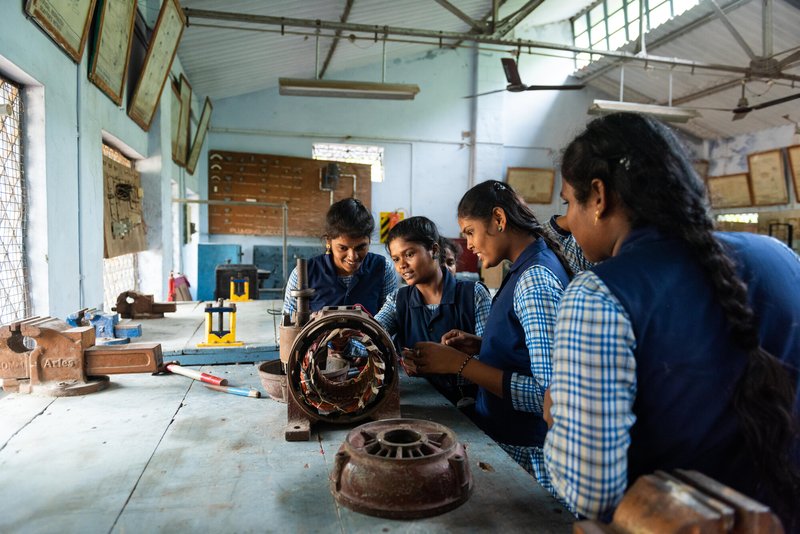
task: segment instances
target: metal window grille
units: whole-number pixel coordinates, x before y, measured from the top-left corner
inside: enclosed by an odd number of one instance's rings
[[[103,272],[104,296],[104,309],[110,311],[112,307],[116,305],[116,299],[119,294],[126,291],[138,290],[139,273],[138,268],[138,256],[135,252],[110,258],[104,259]],[[109,158],[132,169],[134,163],[116,149],[104,144],[103,149],[103,158]]]
[[[383,157],[384,151],[383,147],[359,145],[315,143],[312,146],[312,158],[321,160],[338,161],[348,163],[358,163],[371,165],[371,182],[382,182],[384,178],[384,174]]]
[[[640,2],[643,2],[644,32],[649,31],[698,4],[700,0],[598,0],[571,19],[574,46],[596,50],[617,50],[625,44],[639,38]],[[575,54],[575,64],[576,70],[584,67],[599,57],[588,53]]]
[[[20,87],[0,76],[0,324],[5,324],[30,315],[30,302],[25,241],[27,198],[22,163],[22,124],[23,110]]]

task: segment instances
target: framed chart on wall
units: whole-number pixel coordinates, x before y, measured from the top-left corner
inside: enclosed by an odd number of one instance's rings
[[[166,81],[183,32],[186,24],[185,16],[177,0],[165,0],[162,5],[143,64],[142,69],[129,105],[128,114],[143,130],[148,131],[158,105],[163,88]]]
[[[128,0],[102,0],[97,25],[96,37],[89,75],[89,79],[96,85],[119,106],[122,101],[123,90],[132,43],[133,30],[136,11],[136,3]]]
[[[192,89],[188,81],[185,76],[181,74],[180,81],[179,94],[181,106],[177,128],[177,141],[175,149],[173,152],[173,160],[178,164],[182,166],[186,165],[188,149],[189,139]]]
[[[785,177],[782,154],[780,150],[772,150],[748,155],[748,163],[750,171],[753,205],[758,206],[788,204],[788,191]]]
[[[751,193],[748,173],[709,177],[708,176],[707,183],[712,208],[721,208],[744,207],[752,205]]]
[[[554,184],[555,171],[553,169],[535,168],[512,168],[507,169],[507,182],[527,203],[548,204],[551,202]]]
[[[795,194],[795,200],[800,202],[800,145],[787,147],[788,160],[792,178]]]
[[[186,169],[188,173],[193,175],[195,170],[210,121],[210,118],[213,107],[209,98],[206,98],[203,109],[191,147],[186,165]]]
[[[76,63],[80,63],[85,45],[96,0],[27,0],[25,10],[31,17]],[[5,9],[10,9],[7,5]]]

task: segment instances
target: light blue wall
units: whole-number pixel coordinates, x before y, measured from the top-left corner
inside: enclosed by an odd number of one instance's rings
[[[28,235],[33,314],[62,317],[82,307],[101,307],[103,302],[103,188],[102,151],[103,135],[110,135],[122,142],[121,148],[129,157],[143,158],[142,165],[149,253],[140,259],[142,272],[156,273],[142,283],[141,289],[162,299],[172,256],[171,233],[168,214],[160,215],[170,207],[169,182],[176,170],[169,157],[162,160],[161,154],[169,154],[169,125],[161,125],[157,117],[149,135],[129,119],[124,109],[117,106],[88,79],[88,51],[84,51],[83,60],[78,66],[32,21],[25,17],[21,1],[4,6],[0,20],[0,73],[25,85],[25,178],[32,194]],[[161,98],[160,114],[169,118],[170,98]]]
[[[386,68],[386,81],[418,84],[421,90],[414,101],[380,101],[280,96],[276,88],[216,102],[208,146],[214,149],[310,157],[313,142],[333,142],[377,145],[385,148],[386,182],[373,184],[372,211],[375,216],[381,211],[404,209],[408,215],[425,215],[435,221],[444,235],[456,236],[459,232],[455,213],[458,200],[473,184],[490,178],[504,179],[507,166],[553,167],[555,156],[569,137],[585,123],[585,114],[575,111],[587,109],[594,95],[586,91],[541,93],[500,93],[473,99],[462,98],[475,93],[506,87],[499,54],[464,47],[456,50],[441,50],[407,59],[390,61]],[[562,83],[572,68],[572,61],[539,59],[525,55],[520,63],[524,79],[530,83]],[[279,238],[207,234],[206,216],[201,216],[201,241],[242,243],[245,263],[251,261],[253,244],[279,244]],[[335,75],[336,79],[375,81],[380,71],[375,66]],[[537,212],[555,213],[559,206],[556,187],[552,204],[535,208]],[[560,25],[554,30],[560,40],[568,37],[568,25]],[[207,195],[207,176],[200,182],[201,196]],[[290,239],[295,243],[316,243],[316,239]],[[373,251],[383,252],[381,245],[373,245]]]

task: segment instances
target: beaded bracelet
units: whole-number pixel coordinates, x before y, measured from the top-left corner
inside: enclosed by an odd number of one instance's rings
[[[471,359],[475,356],[473,355],[468,355],[464,360],[459,369],[457,373],[457,376],[461,377],[462,376],[462,372]]]

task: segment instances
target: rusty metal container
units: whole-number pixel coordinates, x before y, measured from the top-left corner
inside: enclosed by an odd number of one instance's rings
[[[338,503],[358,512],[385,518],[410,519],[434,516],[456,508],[468,500],[473,488],[473,483],[465,448],[449,428],[431,421],[408,419],[388,419],[363,424],[350,432],[335,457],[335,464],[330,477],[331,491]]]

